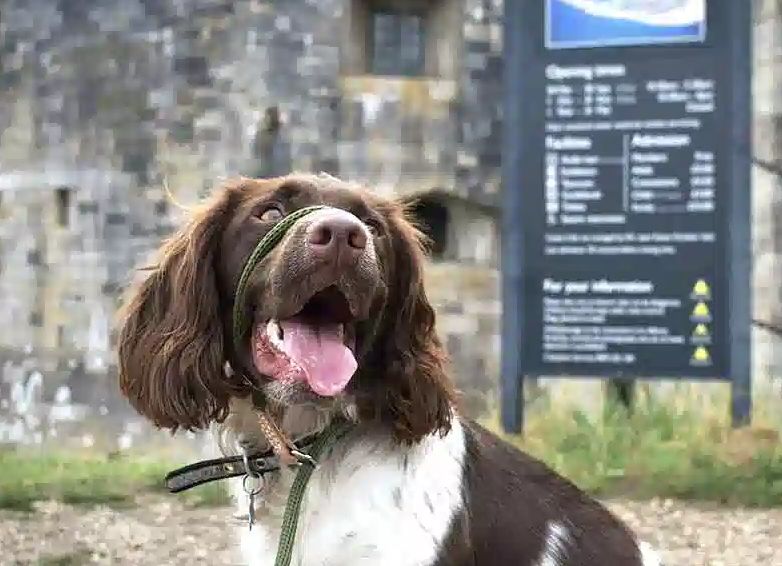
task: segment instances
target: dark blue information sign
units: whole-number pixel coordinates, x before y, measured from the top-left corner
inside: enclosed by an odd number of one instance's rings
[[[524,376],[590,376],[620,378],[729,379],[734,382],[734,418],[745,421],[749,413],[750,249],[749,224],[749,66],[750,2],[691,0],[527,0],[506,4],[506,101],[504,181],[503,284],[504,311],[503,344],[504,421],[510,431],[520,426],[521,383]]]

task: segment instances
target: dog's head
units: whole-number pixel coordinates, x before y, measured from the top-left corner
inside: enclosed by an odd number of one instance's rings
[[[120,386],[136,409],[160,427],[198,429],[225,419],[232,398],[245,397],[254,389],[279,408],[310,404],[326,407],[349,400],[360,420],[375,420],[391,426],[398,440],[412,443],[428,433],[449,428],[453,392],[444,371],[445,357],[434,330],[434,313],[423,288],[421,235],[405,217],[405,207],[327,176],[294,175],[270,180],[239,179],[220,188],[192,217],[189,223],[164,243],[145,281],[130,291],[120,312],[119,349]],[[251,254],[266,233],[291,212],[313,205],[326,205],[294,222],[276,246],[252,269],[238,308],[250,323],[245,335],[233,337],[233,312],[238,282]],[[227,361],[233,371],[224,371]]]

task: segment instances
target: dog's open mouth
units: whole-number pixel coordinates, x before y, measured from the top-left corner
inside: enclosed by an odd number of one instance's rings
[[[334,285],[317,293],[307,301],[303,308],[292,317],[281,320],[274,319],[256,322],[253,331],[251,344],[253,360],[258,372],[277,381],[290,382],[305,381],[316,394],[323,396],[334,396],[344,390],[357,368],[355,356],[355,321],[344,294]]]

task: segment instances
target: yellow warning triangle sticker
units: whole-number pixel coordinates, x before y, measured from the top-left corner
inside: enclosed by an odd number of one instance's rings
[[[707,325],[700,323],[694,328],[693,333],[694,336],[703,337],[709,336],[709,331]]]
[[[700,318],[704,319],[710,317],[710,311],[706,303],[701,301],[696,304],[692,312],[693,317]]]
[[[694,350],[691,360],[694,363],[702,364],[706,364],[710,363],[711,359],[710,354],[707,348],[700,346]]]
[[[710,286],[708,284],[704,279],[699,279],[693,287],[692,294],[693,298],[698,298],[709,299],[711,296]]]

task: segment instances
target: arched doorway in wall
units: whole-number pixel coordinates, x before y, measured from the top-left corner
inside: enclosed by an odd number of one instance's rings
[[[432,260],[441,260],[448,259],[450,214],[448,208],[443,199],[435,193],[430,193],[411,198],[409,210],[410,214],[420,229],[428,238],[427,248]]]

